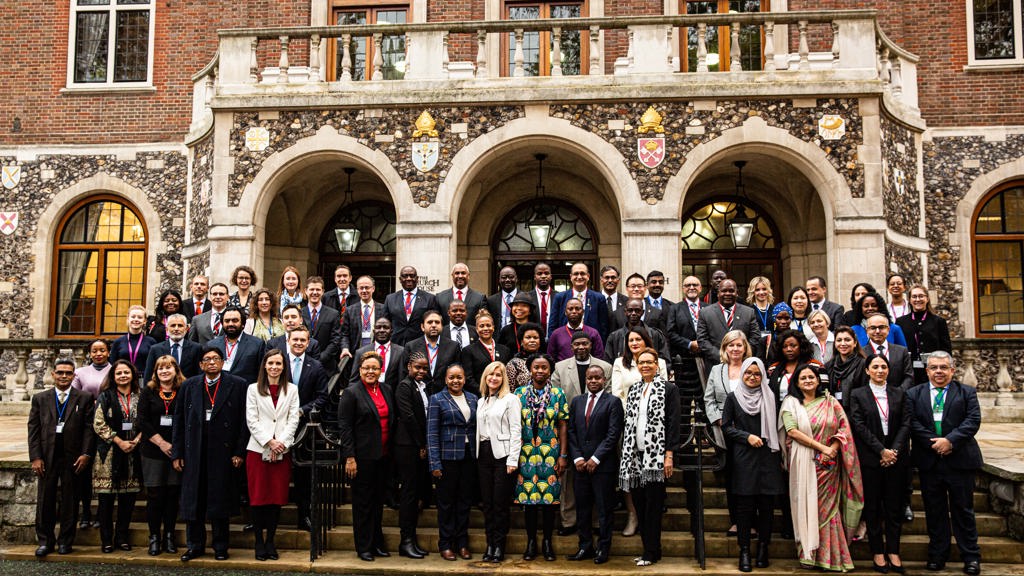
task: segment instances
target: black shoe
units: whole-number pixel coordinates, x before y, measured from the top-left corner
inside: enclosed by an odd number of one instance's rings
[[[399,557],[405,557],[415,559],[421,559],[425,557],[418,553],[413,546],[412,541],[408,539],[401,541],[398,550]]]
[[[215,551],[215,555],[214,556],[216,561],[223,561],[229,559],[229,555],[227,551],[226,550],[224,551]]]
[[[733,529],[730,529],[725,532],[726,537],[736,537],[737,535],[737,530]]]
[[[163,550],[168,553],[172,554],[176,554],[178,550],[174,540],[174,531],[168,531],[165,535],[163,546]]]
[[[542,543],[542,551],[545,561],[556,561],[556,556],[550,539],[544,539]]]
[[[495,546],[492,553],[491,562],[494,563],[500,563],[504,561],[505,557],[503,546]]]
[[[63,555],[69,554],[73,552],[73,547],[69,544],[63,544],[58,546],[58,554]]]
[[[926,565],[926,569],[930,571],[942,571],[945,567],[945,562],[936,560],[928,560]]]
[[[250,523],[245,524],[242,529],[244,533],[250,533],[254,531],[255,529],[254,524]]]
[[[609,554],[608,550],[601,549],[597,551],[597,552],[594,558],[594,564],[603,564],[609,562]]]
[[[738,564],[738,568],[740,572],[752,572],[752,568],[749,545],[740,548]]]
[[[311,521],[309,517],[303,517],[299,519],[297,525],[297,529],[301,531],[310,532],[312,531]]]
[[[44,557],[49,554],[53,551],[52,547],[45,545],[40,545],[35,551],[35,557]]]
[[[363,561],[371,562],[376,560],[373,554],[369,552],[362,552],[358,554],[358,558]]]
[[[195,549],[189,548],[181,555],[180,560],[183,562],[188,562],[188,561],[202,557],[204,554],[204,550],[200,549]]]
[[[494,548],[492,545],[488,545],[485,552],[482,557],[482,561],[486,562],[490,562],[493,558],[493,552]]]
[[[578,529],[578,525],[573,525],[571,526],[563,526],[558,528],[557,532],[559,536],[568,536],[577,533]]]
[[[880,565],[876,564],[872,561],[872,567],[873,571],[883,574],[887,574],[889,571],[888,565],[884,564]]]
[[[275,542],[271,539],[266,541],[265,546],[265,553],[268,560],[273,560],[275,561],[279,559],[279,555],[276,546]]]
[[[537,554],[536,549],[537,548],[535,539],[528,539],[524,552],[522,556],[523,560],[530,561],[534,560]]]
[[[91,527],[91,521],[87,519],[83,519],[78,523],[78,528],[83,530]]]
[[[898,566],[889,563],[888,566],[889,571],[898,574],[904,574],[905,570],[903,566],[902,565]]]
[[[963,572],[969,576],[978,576],[981,571],[980,566],[980,562],[976,560],[967,561],[964,565]]]
[[[372,550],[372,554],[376,557],[390,557],[390,553],[384,549],[380,547],[376,547]]]
[[[132,551],[132,545],[127,541],[127,538],[124,539],[119,543],[115,546],[123,551]]]
[[[585,548],[579,548],[576,553],[567,557],[567,560],[572,561],[580,561],[593,558],[597,555],[595,551],[592,547],[587,547]]]
[[[914,520],[914,512],[909,504],[905,506],[904,513],[904,522],[910,522]]]
[[[149,535],[149,543],[148,554],[151,556],[155,556],[160,555],[161,551],[161,547],[159,535],[153,534]]]
[[[758,568],[766,568],[770,566],[769,557],[769,545],[764,542],[759,542],[758,544],[755,565]]]
[[[101,547],[101,551],[104,553],[112,553],[114,550],[114,546],[110,544],[103,544]]]

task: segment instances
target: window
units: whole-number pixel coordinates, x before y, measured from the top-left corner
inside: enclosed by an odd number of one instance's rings
[[[70,15],[70,45],[68,63],[68,85],[75,87],[134,87],[151,85],[152,79],[152,61],[155,0],[72,0]]]
[[[379,299],[396,289],[395,276],[396,246],[396,214],[393,204],[374,201],[365,201],[342,206],[322,233],[319,245],[320,262],[318,267],[319,273],[332,286],[325,286],[325,290],[333,287],[334,269],[340,264],[348,265],[353,275],[353,284],[359,276],[368,275],[374,278],[376,287],[375,293]],[[339,242],[339,233],[345,229],[356,229],[354,251],[343,251]]]
[[[769,0],[682,0],[681,13],[689,15],[728,13],[766,12],[770,9]],[[709,71],[726,71],[730,69],[731,30],[729,26],[709,26],[706,35],[707,63]],[[740,27],[739,41],[741,54],[740,61],[743,70],[763,70],[763,64],[763,32],[760,26],[748,25]],[[685,42],[684,51],[687,56],[682,63],[683,71],[697,71],[698,28],[693,27],[685,29],[685,34],[679,35]]]
[[[592,285],[597,286],[598,257],[593,223],[575,207],[549,199],[542,203],[531,201],[520,204],[510,211],[497,229],[492,243],[494,271],[509,266],[516,269],[520,282],[520,289],[528,290],[533,288],[533,267],[540,262],[547,262],[552,270],[552,282],[556,290],[567,290],[571,285],[569,280],[571,267],[576,262],[586,263],[590,269]],[[549,228],[547,245],[537,245],[532,237],[530,225],[540,220],[546,221]],[[492,281],[492,290],[497,290],[496,282]]]
[[[404,5],[391,6],[336,6],[333,12],[333,23],[337,25],[397,24],[407,24],[408,7]],[[388,35],[382,37],[381,49],[383,58],[382,71],[384,80],[399,80],[404,78],[406,67],[406,35]],[[351,72],[352,80],[358,81],[372,79],[373,73],[374,46],[372,37],[351,37],[349,48],[352,67]],[[343,72],[343,43],[339,39],[334,41],[334,79],[341,79]]]
[[[553,18],[581,18],[585,12],[583,2],[552,2],[550,3],[518,3],[506,5],[506,20],[529,20]],[[524,76],[546,76],[551,74],[553,41],[551,32],[524,32],[523,43]],[[589,35],[577,30],[566,30],[561,32],[560,43],[560,63],[563,75],[579,75],[587,52],[584,47]],[[515,35],[511,32],[506,38],[506,75],[512,77],[515,65]]]
[[[968,38],[969,64],[978,65],[1024,64],[1024,52],[1022,46],[1022,20],[1024,16],[1024,0],[967,0]]]
[[[1024,182],[1016,182],[998,189],[982,205],[976,216],[974,230],[974,252],[976,271],[976,285],[979,333],[1024,333],[1024,306],[1022,284],[1024,277]]]
[[[97,335],[121,333],[129,306],[145,304],[146,229],[133,209],[113,197],[93,197],[73,209],[60,223],[54,262],[56,285],[51,308],[54,312],[52,332],[56,335]]]

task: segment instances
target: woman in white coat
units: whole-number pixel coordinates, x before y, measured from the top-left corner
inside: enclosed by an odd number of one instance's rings
[[[250,505],[255,535],[255,558],[260,561],[278,559],[274,538],[280,518],[281,507],[287,503],[291,471],[291,451],[300,417],[298,387],[288,383],[284,355],[280,350],[272,349],[264,357],[257,381],[248,387],[246,403],[246,421],[250,433],[246,464]]]
[[[510,497],[522,446],[521,427],[522,423],[520,398],[511,392],[505,366],[501,361],[495,361],[486,366],[480,376],[480,399],[477,405],[476,437],[482,508],[484,513],[487,549],[483,557],[484,562],[501,563],[504,559],[506,538],[510,528]]]

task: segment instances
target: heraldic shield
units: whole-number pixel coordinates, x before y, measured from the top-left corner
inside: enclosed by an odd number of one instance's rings
[[[654,169],[661,164],[665,157],[665,137],[646,137],[637,139],[637,148],[638,156],[642,164],[648,168]]]
[[[439,142],[418,142],[411,145],[411,155],[414,166],[421,172],[428,172],[434,168],[437,164],[439,159]]]

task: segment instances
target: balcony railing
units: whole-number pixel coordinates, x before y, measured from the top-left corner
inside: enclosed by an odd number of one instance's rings
[[[616,77],[604,84],[661,83],[700,89],[713,85],[746,86],[745,90],[764,91],[766,83],[804,84],[804,93],[811,96],[825,82],[869,82],[910,111],[917,111],[916,65],[918,58],[891,42],[879,28],[875,10],[820,11],[712,14],[700,15],[584,18],[233,29],[219,31],[220,45],[215,59],[195,77],[197,121],[206,103],[216,97],[346,95],[357,105],[361,96],[378,104],[397,103],[421,82],[425,91],[450,89],[467,101],[481,101],[472,90],[505,87],[520,91],[525,86],[573,88],[599,77]],[[524,78],[524,35],[543,32],[550,54],[549,78]],[[384,38],[405,38],[404,73],[402,80],[385,80]],[[579,62],[579,76],[564,75],[561,44],[568,33],[578,33],[585,44],[586,61]],[[729,31],[718,41],[729,48],[728,72],[712,72],[708,56],[710,30]],[[744,57],[740,31],[758,27],[761,70],[743,70]],[[353,67],[360,65],[349,47],[360,38],[372,60],[366,65],[368,80],[354,80]],[[690,73],[680,73],[680,58],[687,59],[692,48],[696,51],[696,68]],[[606,32],[626,38],[625,50],[602,40]],[[696,31],[696,46],[676,42],[683,30]],[[453,55],[465,57],[475,50],[475,57],[457,61]]]

